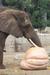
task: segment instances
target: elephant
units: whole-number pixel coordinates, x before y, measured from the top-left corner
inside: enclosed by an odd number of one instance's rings
[[[28,13],[27,13],[24,11],[18,10],[7,8],[0,8],[0,68],[4,68],[3,61],[3,52],[5,52],[4,48],[5,44],[5,41],[9,34],[10,34],[18,38],[24,36],[26,38],[27,38],[28,41],[29,39],[30,38],[37,46],[42,47],[42,45],[39,39],[39,38],[33,28],[32,25],[31,21],[29,17]]]

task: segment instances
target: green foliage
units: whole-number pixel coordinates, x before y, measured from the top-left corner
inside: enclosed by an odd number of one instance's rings
[[[8,5],[15,5],[16,1],[17,0],[5,0]]]
[[[47,11],[47,26],[49,26],[50,28],[50,0],[48,0]]]
[[[42,19],[41,15],[40,17],[38,10],[36,13],[37,14],[33,14],[32,21],[33,27],[42,29],[46,27],[47,23],[46,25],[47,21],[43,19]]]
[[[34,27],[37,28],[45,28],[47,24],[47,19],[46,21],[47,15],[45,15],[47,12],[47,0],[35,0],[35,2],[34,1],[34,0],[33,1],[33,3],[35,3],[34,10],[32,16],[32,22]],[[36,3],[36,1],[37,1],[37,2]]]
[[[2,0],[2,4],[5,6],[8,4],[4,1],[6,0]]]
[[[50,18],[47,22],[47,26],[50,27]]]
[[[3,5],[4,5],[7,6],[5,5],[10,6],[14,6],[16,4],[16,0],[2,0]]]

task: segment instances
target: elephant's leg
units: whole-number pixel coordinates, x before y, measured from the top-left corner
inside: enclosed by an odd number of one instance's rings
[[[9,35],[5,33],[0,31],[0,69],[4,68],[3,61],[3,55],[5,43],[6,37]]]

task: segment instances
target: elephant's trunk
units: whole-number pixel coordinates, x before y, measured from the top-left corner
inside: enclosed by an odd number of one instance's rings
[[[24,35],[28,40],[30,43],[29,39],[31,39],[37,46],[42,47],[42,45],[38,36],[35,31],[34,31],[32,27],[30,27],[27,29],[26,30]]]
[[[30,39],[32,40],[31,44],[32,42],[32,46],[33,45],[32,41],[33,42],[37,45],[36,46],[42,47],[42,45],[37,35],[36,36],[36,37],[33,36],[29,38],[27,38],[30,43]],[[34,46],[35,46],[35,45],[34,44]]]

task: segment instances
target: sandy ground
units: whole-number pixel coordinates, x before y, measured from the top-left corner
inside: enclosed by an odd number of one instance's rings
[[[19,66],[19,64],[21,60],[22,58],[23,60],[23,57],[24,53],[11,53],[13,54],[4,53],[4,61],[5,69],[0,69],[0,75],[43,75],[41,74],[46,75],[50,75],[50,67],[47,68],[49,69],[43,70],[31,70],[33,71],[27,70],[28,71],[24,70],[21,70]],[[17,55],[17,58],[15,58],[15,55]],[[49,65],[47,66],[50,66],[50,62],[49,60]]]

